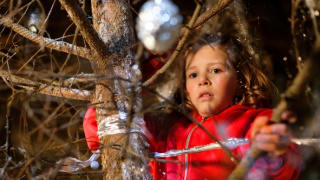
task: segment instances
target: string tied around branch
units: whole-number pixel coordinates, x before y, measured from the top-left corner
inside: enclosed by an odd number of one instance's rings
[[[121,134],[129,132],[132,133],[142,133],[146,135],[147,134],[146,129],[144,126],[145,123],[142,117],[134,116],[130,125],[129,130],[126,126],[127,117],[128,117],[126,113],[122,111],[119,111],[119,114],[115,114],[107,117],[105,118],[99,123],[98,128],[98,132],[97,134],[99,138],[103,137],[104,136],[115,134]]]

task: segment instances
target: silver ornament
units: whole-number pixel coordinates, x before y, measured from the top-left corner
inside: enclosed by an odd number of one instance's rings
[[[136,28],[138,37],[142,42],[147,49],[160,53],[170,49],[175,43],[179,37],[180,30],[183,17],[179,14],[179,10],[177,6],[169,0],[155,0],[153,1],[149,1],[144,4],[141,8],[137,19],[137,23]]]

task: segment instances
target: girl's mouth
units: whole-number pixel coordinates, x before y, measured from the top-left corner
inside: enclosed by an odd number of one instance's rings
[[[212,95],[212,94],[206,91],[204,91],[200,93],[199,98],[202,100],[206,100],[211,99]]]

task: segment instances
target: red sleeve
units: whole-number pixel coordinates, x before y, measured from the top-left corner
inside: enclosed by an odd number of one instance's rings
[[[97,127],[96,115],[96,111],[93,107],[89,107],[86,113],[84,118],[83,125],[85,135],[87,143],[88,146],[91,151],[94,152],[100,147],[99,140],[98,136],[97,135],[98,128]]]
[[[182,171],[182,165],[179,163],[175,163],[179,160],[178,159],[177,157],[168,157],[165,159],[169,161],[167,162],[166,166],[167,180],[169,180],[182,179],[182,177],[180,175]],[[175,135],[174,135],[175,133],[174,132],[169,134],[167,144],[167,151],[177,149],[177,145]],[[175,127],[171,129],[173,130],[177,129]]]
[[[180,118],[176,123],[170,130],[170,132],[167,139],[167,151],[172,150],[183,149],[183,146],[181,149],[182,143],[184,146],[185,141],[181,140],[181,137],[186,137],[186,133],[188,133],[187,129],[190,122],[184,118]],[[166,164],[167,180],[172,180],[183,179],[184,175],[184,155],[178,155],[180,156],[171,157],[167,157],[166,160],[169,160]],[[177,163],[179,161],[182,163]]]

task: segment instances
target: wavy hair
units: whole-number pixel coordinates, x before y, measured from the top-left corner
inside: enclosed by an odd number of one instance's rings
[[[270,97],[272,90],[277,88],[262,71],[259,65],[249,53],[245,47],[238,40],[233,37],[229,36],[220,36],[207,34],[203,34],[194,44],[187,52],[187,56],[193,55],[205,45],[209,45],[220,48],[227,53],[228,58],[227,63],[228,68],[233,68],[236,72],[239,85],[239,88],[234,98],[234,104],[242,105],[254,108],[271,107],[271,99]],[[187,96],[186,105],[187,109],[191,110],[195,110],[189,99],[187,94],[185,95]],[[184,76],[184,82],[186,79],[185,74]]]

